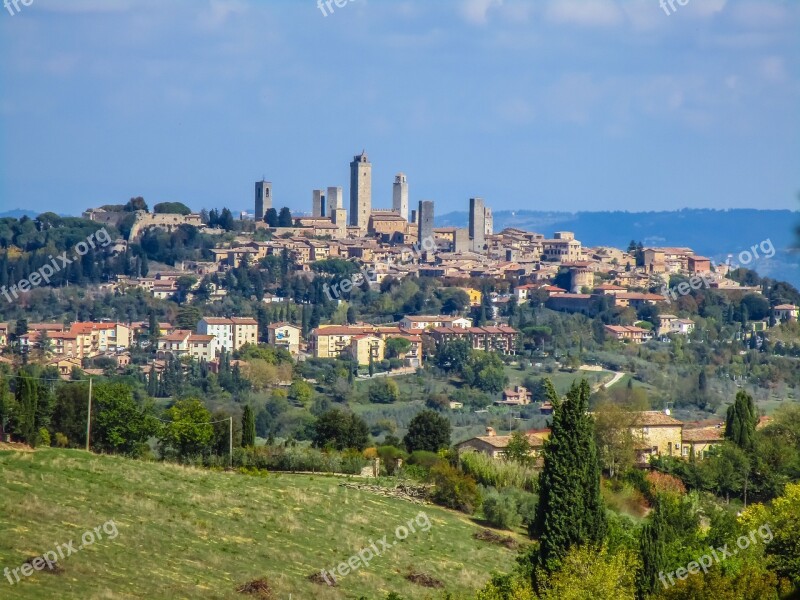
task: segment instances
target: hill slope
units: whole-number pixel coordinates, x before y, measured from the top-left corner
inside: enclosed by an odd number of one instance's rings
[[[240,585],[258,578],[268,579],[277,597],[298,599],[383,598],[391,588],[407,598],[422,598],[432,591],[408,582],[404,576],[412,566],[439,579],[452,591],[475,589],[483,584],[491,570],[511,570],[513,552],[471,538],[477,527],[463,516],[434,507],[418,505],[341,487],[338,478],[283,474],[255,477],[191,469],[66,450],[46,449],[33,452],[0,452],[0,569],[21,567],[26,560],[74,541],[77,550],[83,533],[113,520],[119,533],[113,540],[113,524],[109,524],[103,539],[59,561],[64,573],[35,572],[12,586],[4,576],[0,581],[0,597],[7,599],[253,598],[235,592]],[[311,583],[307,576],[343,562],[366,546],[384,536],[391,545],[397,527],[414,519],[423,509],[431,525],[399,542],[369,564],[340,579],[337,588]]]

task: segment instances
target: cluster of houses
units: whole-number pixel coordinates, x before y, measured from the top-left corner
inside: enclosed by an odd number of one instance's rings
[[[671,416],[668,411],[642,411],[634,414],[634,424],[630,429],[635,442],[636,462],[641,467],[647,466],[651,457],[669,456],[687,459],[693,457],[703,459],[713,447],[722,443],[724,436],[724,424],[716,422],[710,423],[685,423]],[[494,458],[501,458],[505,456],[506,448],[511,440],[511,435],[498,435],[492,427],[487,427],[484,435],[474,437],[455,445],[460,450],[472,450],[484,453]],[[531,456],[541,460],[544,444],[550,434],[550,430],[546,428],[524,432],[531,447]],[[769,421],[769,417],[761,417],[758,427],[762,427]]]

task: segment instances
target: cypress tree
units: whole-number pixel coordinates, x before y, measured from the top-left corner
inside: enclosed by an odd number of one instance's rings
[[[544,450],[544,468],[540,477],[540,495],[535,518],[529,529],[531,536],[538,536],[540,544],[538,556],[534,559],[538,567],[547,572],[552,572],[572,547],[585,544],[600,544],[604,539],[607,526],[604,507],[600,494],[600,470],[594,438],[594,423],[587,411],[590,392],[589,383],[583,379],[580,384],[573,384],[564,401],[554,403],[554,416],[550,436]],[[536,570],[534,570],[534,585],[536,585]]]
[[[668,535],[668,526],[662,500],[658,498],[650,521],[643,526],[639,543],[640,554],[642,562],[636,577],[637,597],[641,600],[647,598],[656,591],[659,583],[659,576],[666,568],[665,547]]]
[[[242,419],[242,441],[241,443],[242,447],[255,447],[256,437],[255,417],[252,409],[248,404],[244,408]]]
[[[750,450],[753,446],[755,435],[755,430],[758,419],[758,414],[753,401],[753,398],[742,389],[736,394],[735,403],[728,407],[726,421],[725,438],[731,441],[744,450]]]

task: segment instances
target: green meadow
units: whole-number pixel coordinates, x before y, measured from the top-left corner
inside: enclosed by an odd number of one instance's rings
[[[20,568],[25,561],[74,540],[77,549],[83,534],[113,520],[119,535],[113,540],[101,529],[102,539],[58,561],[63,572],[37,571],[15,584],[0,578],[0,599],[104,599],[255,598],[236,591],[239,586],[257,579],[267,579],[276,599],[384,598],[390,590],[412,599],[438,596],[438,592],[407,581],[406,574],[415,569],[442,581],[447,590],[461,593],[484,585],[491,571],[510,571],[514,561],[513,551],[472,538],[479,526],[460,513],[341,487],[344,478],[285,474],[254,476],[204,470],[90,454],[74,450],[43,449],[34,452],[0,451],[0,568]],[[369,564],[342,578],[334,588],[309,581],[309,576],[337,565],[384,536],[392,546]],[[431,527],[397,542],[394,529],[416,518],[422,509],[427,515]]]

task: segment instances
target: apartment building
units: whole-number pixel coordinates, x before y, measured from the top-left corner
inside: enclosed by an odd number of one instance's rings
[[[247,343],[252,344],[258,344],[258,323],[255,319],[248,317],[203,317],[198,324],[197,333],[204,335],[213,335],[216,339],[219,346],[229,352],[237,350]]]

